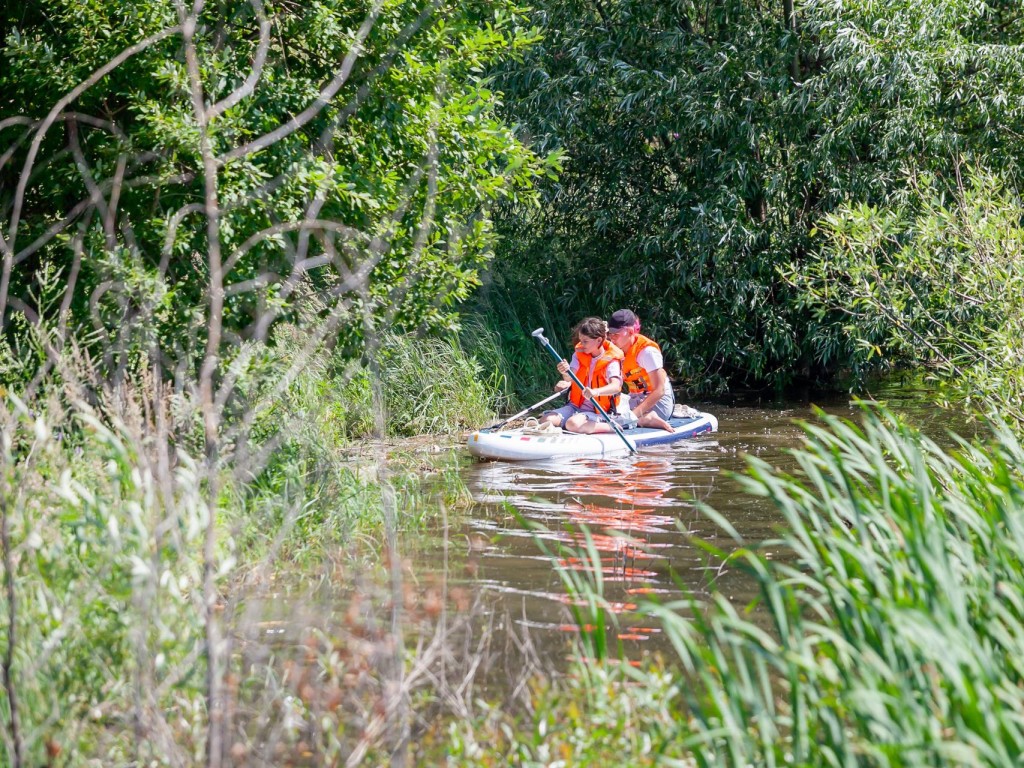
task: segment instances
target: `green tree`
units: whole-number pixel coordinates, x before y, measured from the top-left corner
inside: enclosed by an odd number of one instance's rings
[[[802,375],[826,381],[848,366],[855,352],[836,318],[811,314],[777,270],[816,262],[818,245],[808,236],[818,219],[848,202],[884,206],[916,194],[907,181],[915,170],[930,171],[953,184],[955,163],[965,158],[987,167],[1016,170],[1020,156],[1022,75],[1013,44],[1020,40],[1021,12],[1014,3],[872,2],[751,3],[734,0],[661,4],[619,0],[600,2],[541,2],[533,18],[545,33],[544,43],[504,68],[500,84],[509,97],[506,106],[541,149],[564,148],[566,173],[544,189],[542,208],[530,216],[516,208],[500,223],[509,240],[508,254],[493,267],[497,286],[513,294],[530,284],[571,317],[624,305],[635,307],[667,345],[680,374],[696,386],[724,386],[726,382],[782,385]]]
[[[948,386],[948,396],[987,410],[997,410],[1002,418],[1024,423],[1024,351],[1019,340],[1024,336],[1024,236],[1021,199],[990,174],[975,174],[953,194],[947,194],[942,183],[927,175],[914,181],[915,198],[904,206],[885,209],[864,205],[845,207],[823,220],[824,255],[815,263],[792,268],[786,275],[806,304],[823,321],[840,315],[842,337],[854,345],[849,358],[852,367],[867,370],[879,364],[910,363],[929,370]]]
[[[267,0],[42,0],[27,10],[5,3],[0,91],[0,293],[3,447],[0,455],[0,545],[4,583],[0,656],[7,681],[0,702],[5,746],[12,765],[41,764],[60,712],[46,706],[52,678],[65,684],[73,730],[95,698],[76,694],[97,685],[139,692],[134,724],[99,746],[72,732],[68,760],[97,753],[118,762],[197,760],[201,751],[210,767],[227,763],[232,739],[232,620],[227,595],[243,524],[280,543],[322,498],[333,509],[359,503],[341,465],[329,463],[352,399],[346,386],[364,358],[379,368],[384,331],[449,328],[494,246],[491,208],[504,198],[526,202],[544,165],[495,115],[500,96],[489,87],[486,71],[502,58],[517,56],[533,39],[514,3],[383,0],[366,2]],[[166,655],[188,647],[181,678],[170,672],[165,690],[181,686],[189,703],[176,735],[185,746],[162,751],[139,737],[168,729],[146,725],[149,710],[163,723],[159,697]],[[62,643],[63,626],[39,619],[59,612],[47,589],[74,603],[78,577],[99,594],[84,643]],[[376,476],[388,560],[397,564],[398,506],[383,458]],[[31,553],[37,541],[56,541],[45,589]],[[81,469],[94,479],[123,478],[94,494],[71,479]],[[74,411],[55,440],[40,410]],[[402,636],[396,621],[387,669],[400,677]],[[23,662],[43,644],[59,650],[52,668]],[[386,694],[387,723],[401,722],[407,698]],[[50,469],[39,455],[48,448],[82,464]],[[98,642],[111,653],[83,664],[83,650]],[[168,588],[182,593],[179,607],[155,598]],[[401,573],[391,577],[393,605],[400,603]],[[374,430],[382,432],[383,409],[373,403]],[[393,748],[399,763],[409,740],[400,737]],[[122,511],[132,538],[117,537]],[[188,574],[164,578],[180,564]]]
[[[201,3],[195,18],[174,0],[91,3],[45,0],[24,13],[8,4],[0,83],[0,222],[3,226],[4,269],[0,308],[33,317],[63,310],[62,325],[90,330],[110,365],[126,365],[124,350],[156,351],[168,366],[194,366],[213,315],[223,321],[226,340],[267,337],[277,319],[335,318],[324,333],[336,333],[354,355],[362,348],[366,329],[379,325],[433,329],[453,326],[455,304],[469,294],[494,244],[490,210],[499,199],[528,200],[542,163],[494,115],[500,96],[489,88],[483,71],[505,57],[515,57],[533,39],[513,2],[290,2],[235,0]],[[67,300],[42,306],[39,274],[54,266],[68,283]]]

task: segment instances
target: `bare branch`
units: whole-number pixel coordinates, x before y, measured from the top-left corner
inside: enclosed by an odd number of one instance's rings
[[[318,115],[331,101],[348,79],[352,69],[362,50],[362,44],[372,29],[383,6],[382,0],[375,0],[374,4],[357,33],[351,47],[346,55],[338,72],[320,92],[316,100],[300,113],[283,125],[259,138],[226,153],[217,160],[222,165],[266,148],[296,131]]]
[[[252,6],[259,25],[259,32],[260,38],[256,54],[253,61],[252,68],[242,85],[223,100],[211,106],[207,111],[207,120],[211,121],[252,94],[262,74],[269,48],[271,24],[266,14],[261,0],[248,0]]]
[[[0,446],[3,453],[3,485],[0,489],[0,545],[3,557],[7,628],[4,653],[0,669],[9,712],[8,732],[13,747],[12,764],[13,768],[21,768],[24,764],[24,748],[20,722],[20,706],[14,676],[14,654],[19,642],[17,631],[18,610],[10,532],[10,511],[8,498],[6,477],[8,471],[7,446]]]
[[[73,102],[82,94],[130,58],[154,44],[181,31],[180,25],[162,30],[126,49],[100,67],[87,78],[58,101],[39,125],[27,156],[17,185],[7,238],[0,233],[0,250],[3,254],[3,265],[0,277],[0,324],[6,313],[7,299],[11,270],[13,266],[14,252],[24,196],[34,163],[46,133],[67,105]]]

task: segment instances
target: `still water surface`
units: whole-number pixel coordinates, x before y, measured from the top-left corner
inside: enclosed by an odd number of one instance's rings
[[[532,643],[547,657],[567,657],[575,627],[560,570],[569,569],[594,579],[592,559],[559,552],[559,543],[583,550],[585,527],[599,555],[605,595],[619,622],[615,633],[626,657],[635,661],[650,651],[669,651],[656,625],[636,610],[645,599],[678,599],[685,589],[700,593],[710,577],[732,601],[744,606],[755,597],[751,584],[733,570],[722,568],[691,542],[690,535],[711,540],[729,551],[730,544],[697,508],[703,502],[723,514],[747,541],[756,542],[774,538],[781,520],[766,500],[745,495],[735,474],[744,471],[748,456],[756,457],[786,472],[797,466],[789,452],[801,445],[803,433],[795,420],[815,420],[814,407],[844,418],[859,419],[860,410],[846,396],[811,403],[791,403],[775,406],[699,405],[719,418],[719,433],[668,446],[656,447],[632,457],[528,463],[468,462],[461,474],[475,500],[462,532],[477,545],[474,586],[488,594],[487,605],[519,631],[528,631]],[[875,395],[892,409],[941,442],[956,419],[930,405],[922,392],[888,389]],[[538,534],[528,528],[534,523],[547,529]],[[543,552],[537,538],[551,553]]]

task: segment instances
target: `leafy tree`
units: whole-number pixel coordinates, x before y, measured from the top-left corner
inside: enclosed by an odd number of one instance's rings
[[[485,75],[498,60],[516,56],[533,38],[515,5],[504,0],[363,2],[270,0],[42,0],[27,11],[7,2],[0,88],[0,316],[4,324],[0,370],[32,381],[0,391],[4,444],[0,457],[0,567],[4,575],[2,667],[30,684],[31,696],[20,699],[18,684],[3,686],[4,742],[11,765],[40,764],[62,748],[47,742],[62,712],[50,706],[48,680],[58,679],[68,694],[72,753],[105,755],[115,762],[195,761],[201,748],[210,767],[239,758],[232,743],[236,687],[230,579],[243,523],[280,543],[321,500],[332,510],[359,502],[340,464],[327,461],[351,402],[346,389],[363,356],[379,366],[382,331],[450,327],[495,244],[490,210],[501,199],[527,202],[544,165],[495,115],[499,99]],[[127,711],[121,692],[137,690],[134,724],[94,750],[78,725],[99,684],[119,698],[101,695],[104,710]],[[61,611],[47,589],[65,584],[59,596],[91,616],[85,643],[63,643],[64,625],[37,620]],[[388,561],[397,564],[398,506],[383,458],[377,480]],[[52,542],[53,578],[39,578],[34,560],[35,540]],[[399,721],[407,699],[384,686],[387,725]],[[56,441],[40,409],[72,410]],[[387,668],[402,673],[402,635],[396,621]],[[105,643],[111,654],[80,663],[88,643]],[[45,644],[55,667],[21,662]],[[185,708],[154,703],[180,685]],[[102,598],[76,602],[79,577]],[[402,576],[392,572],[392,604],[399,605]],[[95,493],[73,479],[78,476],[104,484]],[[397,738],[394,762],[400,762],[409,739]],[[65,458],[49,465],[42,454],[50,449]],[[163,711],[177,713],[173,737]],[[182,597],[174,605],[161,594],[168,588]],[[118,528],[132,531],[122,547]],[[373,407],[378,433],[383,410]],[[143,742],[157,732],[164,744]]]
[[[918,3],[890,0],[883,3],[810,3],[807,7],[819,40],[819,55],[830,63],[810,84],[812,99],[819,104],[822,129],[816,141],[820,156],[847,154],[845,182],[852,191],[832,213],[827,210],[813,258],[787,265],[786,279],[802,289],[796,301],[814,307],[813,333],[808,336],[811,356],[857,373],[903,363],[937,365],[974,394],[987,393],[1000,403],[1014,387],[1006,376],[1016,364],[1007,359],[993,369],[986,363],[1019,314],[1006,302],[1016,289],[1015,268],[1003,257],[1018,251],[1015,221],[1019,208],[1014,190],[1021,176],[1024,75],[1016,50],[1024,21],[1019,5],[1008,3]],[[979,374],[987,367],[995,374],[985,383]],[[838,282],[823,291],[826,274]],[[876,267],[880,268],[870,279],[859,280]],[[961,179],[965,167],[970,169],[966,185]]]
[[[5,265],[0,308],[35,318],[46,313],[39,295],[40,272],[55,267],[68,283],[67,298],[51,307],[65,326],[88,328],[110,366],[127,364],[125,350],[157,351],[168,366],[194,366],[213,314],[224,322],[225,340],[266,339],[277,319],[335,318],[329,329],[353,355],[362,349],[366,329],[381,324],[407,329],[452,327],[455,306],[478,283],[477,272],[493,252],[490,208],[500,199],[527,201],[542,164],[493,114],[500,96],[489,88],[483,71],[500,59],[517,56],[533,38],[512,2],[379,2],[222,0],[200,4],[194,19],[181,2],[159,0],[82,3],[70,0],[43,0],[27,12],[6,5],[7,32],[0,72],[0,205]]]
[[[915,200],[905,206],[884,209],[863,205],[842,208],[821,222],[827,245],[821,260],[785,274],[820,319],[841,315],[844,336],[857,344],[849,359],[852,367],[862,368],[893,361],[909,362],[934,371],[947,386],[947,396],[999,411],[1001,418],[1024,423],[1021,399],[1024,394],[1024,352],[1019,341],[1024,335],[1024,231],[1021,226],[1023,207],[1017,194],[1007,190],[994,175],[975,173],[952,195],[935,177],[923,176],[914,181]]]
[[[494,266],[496,284],[514,296],[530,283],[569,317],[632,305],[666,343],[680,375],[696,387],[722,387],[728,382],[780,386],[805,375],[825,382],[847,367],[855,350],[836,317],[811,314],[777,270],[815,263],[819,246],[809,235],[818,219],[848,202],[884,206],[916,195],[908,181],[916,170],[932,172],[952,185],[959,160],[1015,171],[1020,157],[1022,72],[1012,45],[1020,39],[1021,11],[1013,3],[880,2],[685,2],[662,4],[615,0],[600,2],[541,2],[533,18],[546,34],[543,44],[502,69],[501,87],[509,96],[506,106],[541,149],[563,148],[567,169],[558,182],[545,186],[542,209],[527,217],[517,208],[501,221],[509,240],[508,256]]]

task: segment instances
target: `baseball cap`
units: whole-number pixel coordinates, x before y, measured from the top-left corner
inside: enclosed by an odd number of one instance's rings
[[[621,309],[616,311],[612,314],[608,323],[608,331],[613,332],[623,328],[638,329],[640,324],[639,319],[635,313],[627,309]]]

